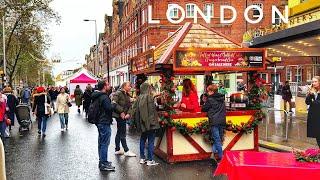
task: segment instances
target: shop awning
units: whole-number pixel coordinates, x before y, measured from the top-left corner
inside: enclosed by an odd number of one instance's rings
[[[254,39],[252,45],[249,47],[263,47],[268,49],[268,56],[320,56],[320,20],[319,20],[301,25],[270,34],[264,36],[258,37]]]

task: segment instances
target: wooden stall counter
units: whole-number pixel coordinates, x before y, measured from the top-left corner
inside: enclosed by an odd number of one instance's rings
[[[206,141],[202,134],[194,134],[190,135],[186,134],[181,134],[177,128],[171,127],[167,127],[163,137],[159,138],[156,146],[155,153],[160,157],[170,163],[188,161],[200,160],[209,159],[212,155],[212,146],[210,142]],[[230,131],[226,131],[223,146],[223,151],[232,150],[258,150],[258,131],[257,126],[253,132],[247,134],[242,132],[236,133]],[[173,121],[179,121],[182,123],[186,123],[188,127],[194,127],[201,122],[208,121],[206,113],[176,113],[178,114],[172,115]],[[226,116],[227,122],[230,121],[234,124],[246,123],[254,118],[255,110],[244,110],[242,111],[228,111]]]

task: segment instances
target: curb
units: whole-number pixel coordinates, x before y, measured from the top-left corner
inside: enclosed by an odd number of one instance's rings
[[[278,144],[271,142],[260,140],[259,141],[259,146],[263,147],[264,148],[280,152],[292,152],[293,149],[293,147],[286,146]],[[294,148],[296,150],[301,151],[303,150],[299,149]]]

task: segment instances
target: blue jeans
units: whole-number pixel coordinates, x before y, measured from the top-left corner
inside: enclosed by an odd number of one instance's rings
[[[48,117],[45,115],[46,116],[38,117],[38,132],[40,132],[42,130],[42,134],[43,132],[45,135],[46,130],[47,122]],[[40,128],[42,127],[42,129]]]
[[[119,151],[120,149],[120,141],[122,145],[122,148],[123,146],[125,152],[129,151],[129,149],[127,145],[126,138],[126,120],[124,120],[120,118],[118,120],[118,118],[116,119],[117,123],[117,131],[115,139],[115,151]]]
[[[151,161],[153,160],[154,145],[155,137],[155,132],[154,130],[150,130],[150,131],[143,132],[141,135],[140,140],[140,158],[142,159],[146,159],[145,156],[145,145],[147,138],[148,140],[148,160]]]
[[[220,159],[221,159],[223,155],[222,144],[221,140],[224,135],[224,126],[215,125],[211,127],[211,134],[214,141],[212,149],[214,154],[216,152],[217,152]]]
[[[61,129],[65,128],[65,124],[67,127],[68,123],[68,113],[59,113],[59,117],[60,121]]]
[[[99,165],[107,165],[108,161],[108,147],[110,143],[111,131],[110,125],[105,123],[101,123],[96,125],[97,126],[99,135],[98,140],[98,147],[99,161]]]

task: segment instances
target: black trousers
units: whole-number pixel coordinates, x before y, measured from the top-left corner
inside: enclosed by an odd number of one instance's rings
[[[115,151],[119,151],[120,149],[120,141],[122,145],[122,148],[123,146],[125,152],[129,151],[129,149],[127,145],[126,138],[126,120],[120,119],[122,118],[118,118],[116,119],[117,123],[117,131],[115,139],[115,144],[116,146]]]

